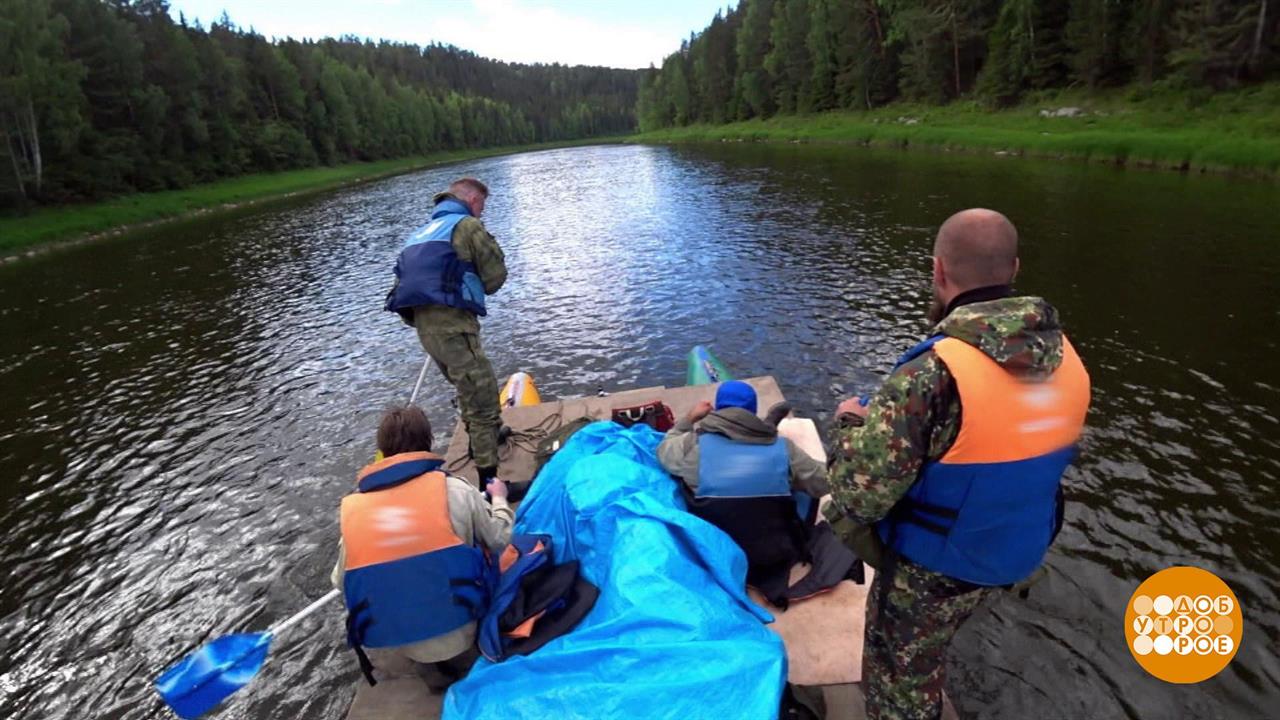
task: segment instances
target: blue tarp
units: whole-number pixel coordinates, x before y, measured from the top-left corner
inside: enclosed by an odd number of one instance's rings
[[[579,559],[583,575],[602,590],[594,608],[574,630],[527,656],[514,656],[497,665],[481,659],[466,679],[454,685],[446,695],[443,717],[447,720],[545,720],[549,718],[698,718],[775,719],[786,674],[785,652],[780,638],[764,625],[773,618],[745,595],[746,557],[724,533],[688,513],[674,480],[658,466],[655,450],[662,435],[642,425],[627,430],[611,422],[596,422],[577,432],[543,469],[518,513],[516,532],[551,534],[556,562]]]

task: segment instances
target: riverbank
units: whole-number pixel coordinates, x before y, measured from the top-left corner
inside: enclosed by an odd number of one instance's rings
[[[444,152],[422,157],[304,169],[277,173],[248,175],[177,190],[138,194],[91,204],[42,208],[27,215],[0,217],[0,263],[40,253],[53,248],[126,233],[143,228],[209,213],[227,211],[326,191],[446,164],[501,155],[557,148],[618,142],[616,136],[571,141]]]
[[[1011,109],[992,111],[975,102],[959,102],[944,106],[896,104],[864,112],[837,111],[801,116],[785,116],[720,125],[697,125],[646,132],[629,138],[629,142],[660,143],[730,141],[850,143],[883,146],[909,147],[1068,159],[1201,172],[1226,172],[1273,178],[1280,177],[1280,83],[1216,95],[1193,104],[1185,94],[1143,97],[1134,90],[1120,90],[1107,94],[1063,93],[1043,94]]]

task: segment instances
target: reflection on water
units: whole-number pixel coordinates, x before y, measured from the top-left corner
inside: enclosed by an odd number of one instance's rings
[[[272,210],[159,229],[147,236],[77,248],[0,270],[0,500],[8,579],[0,593],[0,717],[163,717],[147,681],[178,655],[220,633],[268,625],[326,590],[339,499],[371,452],[372,428],[382,406],[406,396],[422,358],[413,334],[380,307],[401,238],[425,218],[431,193],[462,172],[480,175],[495,190],[485,220],[507,251],[512,280],[494,300],[483,338],[498,372],[531,371],[546,396],[683,381],[683,354],[704,342],[741,374],[774,374],[800,411],[825,421],[839,396],[872,388],[898,354],[924,332],[931,229],[955,209],[981,204],[1008,212],[1024,234],[1022,288],[1055,301],[1094,377],[1095,401],[1081,461],[1068,477],[1068,525],[1049,559],[1050,575],[1026,602],[1002,597],[963,629],[951,653],[951,686],[963,713],[977,717],[1263,717],[1280,697],[1279,618],[1280,386],[1264,369],[1277,349],[1277,191],[1272,185],[1030,162],[871,152],[859,149],[733,145],[701,148],[599,147],[516,155],[411,175]],[[1172,686],[1146,676],[1128,656],[1121,625],[1127,595],[1148,574],[1172,564],[1199,564],[1228,580],[1243,602],[1246,624],[1242,648],[1226,672],[1198,686]],[[355,678],[336,607],[283,642],[265,673],[220,715],[229,718],[341,717]],[[452,423],[451,388],[431,374],[421,400],[444,437]]]

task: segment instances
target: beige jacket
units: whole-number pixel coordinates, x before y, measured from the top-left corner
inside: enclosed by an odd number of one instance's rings
[[[482,493],[466,480],[449,475],[446,487],[451,523],[454,533],[468,543],[475,537],[494,553],[499,553],[509,543],[514,519],[514,514],[505,498],[493,498],[492,504],[486,501]],[[423,663],[440,662],[457,656],[475,643],[476,623],[471,622],[444,635],[399,647],[395,649],[414,660]],[[342,590],[346,560],[345,548],[339,538],[338,558],[331,575],[333,586]]]

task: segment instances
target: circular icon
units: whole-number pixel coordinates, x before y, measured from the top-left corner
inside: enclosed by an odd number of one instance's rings
[[[1181,566],[1167,569],[1152,575],[1135,590],[1127,605],[1124,619],[1126,640],[1134,658],[1147,672],[1164,681],[1183,684],[1200,682],[1217,674],[1232,660],[1240,645],[1243,626],[1242,609],[1232,590],[1214,574],[1198,568]]]

